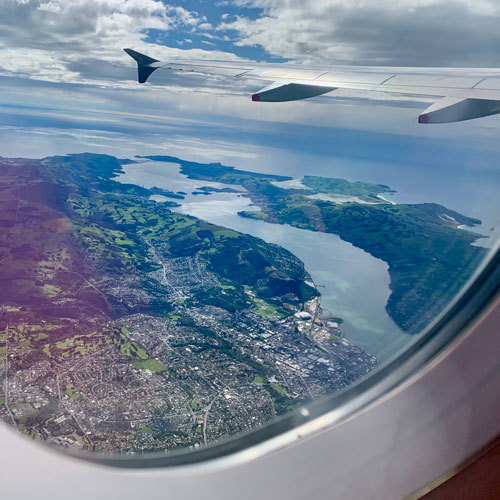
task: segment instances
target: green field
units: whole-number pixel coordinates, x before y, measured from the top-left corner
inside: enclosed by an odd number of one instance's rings
[[[135,368],[142,370],[148,370],[154,373],[161,373],[167,371],[168,367],[162,363],[155,359],[146,359],[148,360],[137,362],[132,363]]]
[[[302,180],[302,184],[310,188],[315,193],[321,193],[333,195],[339,195],[359,197],[370,197],[375,198],[377,194],[381,194],[385,192],[391,192],[391,190],[388,186],[372,184],[360,181],[350,182],[344,179],[313,176],[305,176]]]
[[[285,390],[279,385],[277,384],[271,384],[271,388],[282,396],[285,396],[286,394]]]
[[[74,387],[72,386],[67,386],[65,392],[68,395],[74,400],[78,400],[81,396],[80,392]]]

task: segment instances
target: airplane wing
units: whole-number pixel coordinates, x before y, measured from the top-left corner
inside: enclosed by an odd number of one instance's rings
[[[318,67],[247,62],[192,60],[159,61],[139,53],[131,49],[124,49],[138,64],[138,83],[144,83],[157,68],[264,81],[268,84],[252,95],[252,100],[260,102],[280,102],[300,100],[321,95],[339,89],[425,96],[436,98],[436,102],[419,116],[419,123],[449,123],[479,118],[500,113],[500,69],[428,68],[416,68],[367,66],[363,67],[347,66]]]

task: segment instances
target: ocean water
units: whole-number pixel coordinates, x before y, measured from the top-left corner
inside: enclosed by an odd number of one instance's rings
[[[444,148],[438,153],[435,148],[431,150],[427,159],[425,149],[429,147],[424,141],[416,141],[414,147],[388,153],[386,161],[374,155],[373,159],[360,159],[337,156],[333,153],[331,157],[319,156],[309,156],[306,161],[303,157],[295,158],[291,155],[283,154],[276,156],[272,161],[266,162],[265,168],[259,168],[258,161],[252,169],[250,162],[240,162],[240,167],[269,173],[293,176],[300,179],[305,175],[313,175],[342,178],[351,181],[360,181],[388,185],[396,193],[385,193],[384,197],[390,202],[403,203],[438,203],[467,216],[481,220],[482,224],[474,227],[474,231],[486,237],[480,241],[481,246],[492,247],[500,237],[500,154],[470,149],[463,151]],[[392,146],[387,143],[386,148],[390,150]]]

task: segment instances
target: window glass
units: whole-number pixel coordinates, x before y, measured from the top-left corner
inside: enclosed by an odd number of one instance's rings
[[[417,338],[453,301],[488,257],[499,236],[500,180],[498,130],[497,101],[499,70],[437,70],[436,66],[498,67],[498,55],[485,48],[498,36],[498,8],[494,2],[378,2],[302,2],[293,7],[279,0],[224,2],[210,6],[195,2],[126,1],[114,2],[4,0],[0,30],[0,419],[29,438],[84,452],[137,453],[199,448],[259,427],[317,399],[337,393],[377,369]],[[266,77],[329,82],[341,89],[311,99],[288,102],[257,102],[250,96],[270,83],[234,76],[254,60],[277,65]],[[134,61],[121,50],[128,45],[161,60],[183,59],[175,68],[193,59],[236,61],[219,76],[161,69],[140,86]],[[446,112],[419,120],[482,117],[475,120],[443,124],[417,123],[425,108],[451,94]],[[455,106],[455,89],[471,87],[487,100]],[[452,16],[448,37],[437,50],[434,42],[443,27],[427,20]],[[379,65],[383,68],[331,68],[339,64]],[[431,66],[417,75],[398,66]],[[299,85],[285,95],[311,91]],[[386,82],[391,93],[373,92]],[[287,73],[286,64],[307,65]]]

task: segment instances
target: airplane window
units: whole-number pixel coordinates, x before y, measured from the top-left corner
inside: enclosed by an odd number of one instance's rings
[[[328,401],[329,409],[337,404],[333,398],[376,373],[429,332],[473,283],[473,279],[493,257],[500,232],[499,116],[500,108],[500,70],[440,69],[453,47],[422,57],[406,46],[392,52],[382,44],[373,63],[369,48],[343,34],[357,58],[348,60],[309,35],[317,53],[297,43],[285,48],[273,38],[269,23],[284,12],[280,2],[238,2],[207,7],[149,1],[143,10],[131,10],[131,0],[115,10],[106,5],[86,26],[84,2],[8,2],[0,28],[0,419],[24,436],[72,452],[147,457],[155,453],[200,456],[212,446],[242,437],[241,446],[258,430],[270,435],[307,419],[311,402]],[[453,66],[472,65],[470,52],[453,60]],[[349,62],[367,65],[362,67],[335,66]],[[478,66],[495,66],[486,57]],[[5,22],[23,27],[12,32]]]

